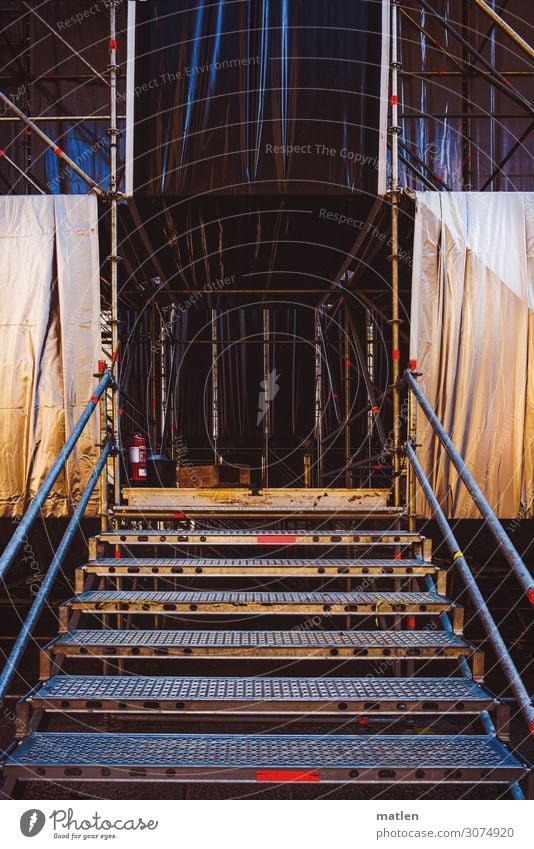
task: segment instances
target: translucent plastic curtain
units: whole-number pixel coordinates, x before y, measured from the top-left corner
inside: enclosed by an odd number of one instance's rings
[[[100,348],[99,292],[99,269],[96,196],[10,197],[0,199],[0,303],[2,398],[0,424],[0,516],[20,516],[39,487],[93,392]],[[98,423],[93,416],[71,456],[65,473],[59,477],[45,506],[44,515],[63,516],[71,514],[72,499],[78,500],[97,459]],[[96,513],[96,494],[87,514]]]
[[[420,385],[495,511],[501,518],[534,516],[534,318],[534,193],[432,193],[417,194],[412,295],[410,358],[417,361]],[[423,415],[418,413],[418,452],[427,475],[451,517],[474,518],[480,517]],[[423,497],[418,498],[418,512],[429,516]]]

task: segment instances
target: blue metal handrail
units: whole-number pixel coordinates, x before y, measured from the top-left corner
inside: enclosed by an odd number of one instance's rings
[[[73,449],[104,392],[112,381],[111,371],[106,370],[99,384],[73,429],[33,500],[0,558],[0,580],[2,580],[10,567],[15,557],[26,538],[29,531]]]
[[[62,563],[67,552],[98,480],[104,468],[111,449],[111,441],[108,440],[105,444],[102,452],[93,471],[53,558],[20,631],[0,676],[0,703],[5,696],[10,682],[44,606]]]
[[[515,547],[506,533],[458,451],[416,381],[414,375],[409,371],[405,371],[405,379],[408,385],[435,433],[438,437],[450,459],[454,465],[461,479],[488,526],[499,548],[525,592],[530,603],[534,605],[534,580]]]
[[[497,624],[493,618],[462,552],[438,500],[418,460],[413,446],[408,442],[406,446],[406,453],[444,539],[462,579],[475,606],[478,614],[518,703],[520,709],[527,722],[530,732],[534,734],[534,710],[530,696],[523,683],[517,669],[499,632]]]

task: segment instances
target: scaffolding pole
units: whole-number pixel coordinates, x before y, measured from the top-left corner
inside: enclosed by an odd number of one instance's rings
[[[345,308],[349,326],[352,333],[353,347],[357,356],[358,364],[365,386],[370,407],[380,442],[382,446],[385,446],[386,440],[386,435],[380,412],[380,408],[376,396],[375,388],[368,369],[368,361],[365,350],[360,340],[358,328],[352,314],[347,298],[345,298]]]
[[[351,461],[351,436],[350,413],[350,395],[351,369],[349,329],[349,322],[346,303],[344,306],[344,414],[344,456],[346,469],[345,474],[345,485],[348,489],[352,487],[352,474],[349,465]]]
[[[55,153],[57,157],[67,165],[100,197],[105,197],[105,191],[88,175],[45,133],[40,128],[36,122],[30,118],[20,109],[0,90],[0,100],[33,132]]]
[[[9,157],[9,156],[4,150],[0,150],[0,158],[2,158],[12,167],[31,185],[42,195],[47,194],[32,178],[29,174],[19,167],[17,163]]]
[[[219,383],[218,360],[218,344],[217,321],[217,310],[212,307],[211,314],[211,332],[212,340],[211,344],[212,360],[212,437],[214,452],[214,460],[215,464],[220,464],[221,460],[218,449],[219,437]]]
[[[534,48],[519,35],[496,11],[483,0],[470,0],[473,2],[481,9],[528,55],[532,59],[534,59]]]
[[[419,5],[430,15],[436,18],[447,32],[453,36],[458,42],[470,51],[471,59],[470,69],[475,70],[475,60],[485,69],[485,74],[477,67],[477,73],[481,74],[510,98],[527,110],[530,115],[534,115],[534,104],[527,98],[506,79],[503,74],[493,67],[491,63],[462,36],[449,21],[441,15],[425,0],[418,0]],[[393,0],[393,5],[397,5],[401,0]]]
[[[417,483],[417,478],[411,463],[407,463],[406,474],[407,503],[408,509],[408,530],[415,533],[417,515],[416,511]],[[407,439],[408,443],[415,450],[417,447],[417,405],[412,393],[408,392],[407,402],[408,428]],[[414,370],[413,370],[417,364],[410,362],[410,369],[414,377],[418,377]]]
[[[399,193],[398,171],[399,165],[398,136],[401,131],[398,121],[398,73],[401,65],[398,59],[398,12],[399,0],[392,0],[391,7],[390,91],[390,100],[391,172],[390,190],[391,220],[391,331],[392,380],[393,390],[392,464],[393,468],[393,492],[394,506],[400,506],[399,450],[400,436],[400,397],[399,374],[400,359],[399,340],[399,268],[398,245]]]
[[[84,56],[80,53],[49,24],[29,3],[23,0],[22,5],[24,7],[56,38],[67,47],[70,52],[74,55],[91,71],[92,75],[98,77],[107,87],[111,83],[92,65],[86,60]]]
[[[462,79],[462,109],[466,113],[462,120],[462,186],[464,191],[472,191],[472,143],[471,139],[472,125],[469,107],[472,95],[471,88],[471,55],[468,37],[471,30],[471,8],[468,3],[464,3],[462,9],[462,35],[466,41],[463,47],[463,63],[464,73]]]
[[[136,2],[127,1],[127,40],[126,103],[126,133],[125,156],[125,180],[124,190],[126,195],[132,195],[134,186],[134,139],[135,85],[135,52]]]
[[[268,308],[263,308],[263,360],[264,382],[264,416],[263,420],[264,440],[264,456],[262,466],[262,487],[266,488],[269,484],[269,453],[271,430],[271,405],[274,387],[270,374],[270,353],[269,349],[270,329],[270,312]]]
[[[110,126],[108,132],[110,143],[110,166],[108,198],[110,207],[110,235],[111,241],[109,261],[110,267],[111,311],[112,355],[111,369],[118,389],[112,396],[112,435],[114,446],[113,468],[114,490],[114,505],[121,504],[121,487],[120,474],[121,454],[120,409],[121,400],[120,391],[119,317],[118,310],[118,203],[119,197],[117,179],[117,150],[120,134],[117,124],[117,86],[118,78],[116,22],[118,0],[110,0],[109,11],[110,34],[109,41],[110,62],[109,67],[110,99]]]
[[[315,309],[315,437],[317,449],[317,486],[321,488],[323,479],[324,467],[323,444],[323,380],[322,357],[322,338],[321,313],[320,309]]]

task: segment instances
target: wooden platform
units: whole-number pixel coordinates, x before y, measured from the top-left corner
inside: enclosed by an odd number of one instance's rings
[[[164,488],[135,487],[122,489],[124,504],[114,509],[115,515],[131,515],[141,512],[155,517],[167,515],[171,512],[192,514],[208,514],[212,516],[226,516],[232,513],[243,515],[256,516],[264,514],[284,516],[295,516],[334,515],[338,517],[362,514],[371,515],[375,518],[397,516],[400,511],[387,505],[389,490],[372,488],[362,489],[335,489],[287,488],[256,490],[248,488],[223,487],[211,488]]]

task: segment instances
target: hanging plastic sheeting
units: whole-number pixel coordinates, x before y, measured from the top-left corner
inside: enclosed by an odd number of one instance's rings
[[[39,127],[87,174],[106,190],[109,182],[109,136],[110,94],[107,69],[109,62],[109,0],[85,4],[64,0],[46,0],[30,4],[36,9],[34,15],[17,0],[6,0],[2,5],[2,43],[0,50],[3,80],[0,88],[24,113],[39,120]],[[9,108],[2,103],[0,107],[0,147],[22,170],[26,169],[46,194],[86,194],[88,185],[57,157],[55,153],[13,116]],[[119,129],[125,130],[126,95],[126,25],[127,3],[123,3],[118,11],[117,25],[118,61],[120,68],[118,99]],[[0,163],[0,191],[35,194],[36,190],[4,158]],[[124,190],[123,165],[125,135],[119,141],[119,189]]]
[[[0,322],[2,334],[0,365],[3,378],[0,450],[0,516],[19,517],[36,492],[92,394],[100,349],[99,293],[99,267],[96,196],[71,196],[67,197],[12,197],[0,199]],[[72,500],[78,501],[97,459],[98,424],[96,415],[90,420],[67,465],[67,472],[58,478],[43,511],[46,516],[64,516],[72,513]],[[96,515],[97,495],[89,505],[88,515]]]
[[[423,182],[405,162],[399,162],[400,184],[415,189],[484,190],[533,191],[534,187],[532,160],[534,153],[534,109],[532,60],[483,11],[467,0],[425,0],[424,4],[401,4],[399,11],[399,46],[402,65],[399,100],[402,132],[399,138],[400,153],[428,182]],[[507,0],[506,4],[490,3],[520,34],[530,44],[534,44],[534,4],[518,0]]]
[[[412,316],[410,358],[417,361],[421,387],[497,515],[506,518],[533,517],[534,506],[534,194],[506,193],[430,193],[417,194],[412,291]],[[480,518],[477,511],[424,416],[419,411],[417,425],[418,452],[425,471],[450,518]],[[430,515],[421,494],[416,508],[421,515]]]
[[[264,376],[262,318],[262,306],[251,305],[218,311],[217,322],[218,349],[216,359],[219,378],[221,447],[241,450],[262,448],[263,430],[258,421],[258,409]],[[272,444],[280,449],[295,450],[308,438],[313,425],[313,394],[307,391],[307,382],[313,370],[314,352],[310,340],[313,330],[313,308],[303,305],[298,309],[266,302],[270,309],[269,366],[277,375],[276,396],[272,404]],[[178,428],[191,448],[209,448],[211,444],[211,387],[212,371],[211,346],[206,343],[212,334],[209,320],[203,313],[190,310],[179,314],[174,333],[179,346],[174,386]]]
[[[299,0],[195,0],[183,7],[169,0],[138,5],[136,82],[135,190],[149,194],[196,194],[206,192],[319,194],[377,190],[378,117],[381,21],[379,4],[333,0],[311,3]]]

